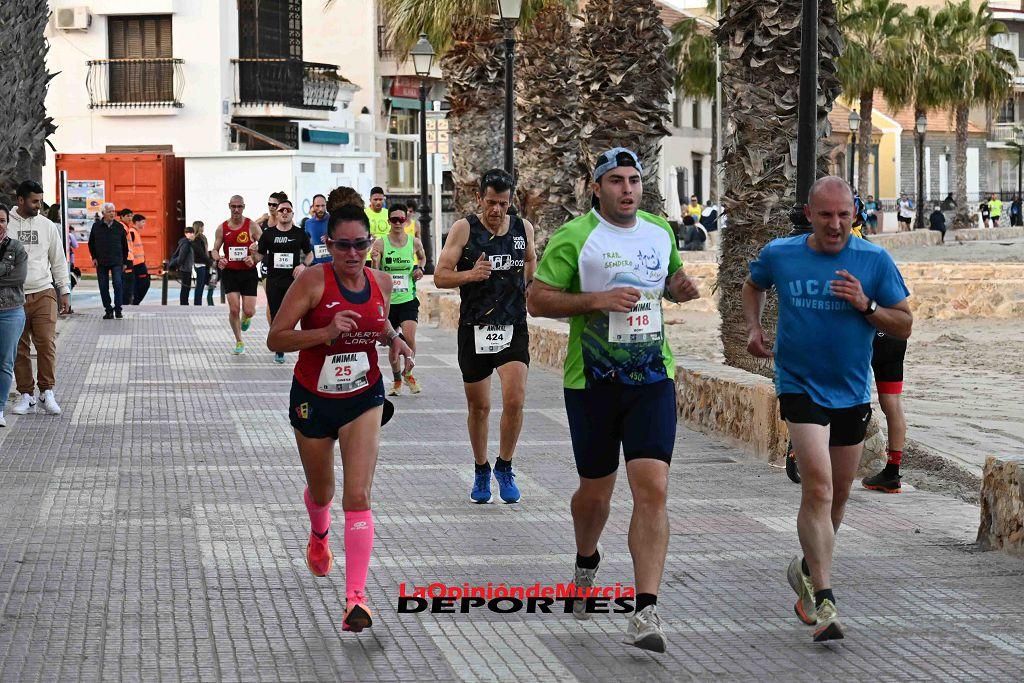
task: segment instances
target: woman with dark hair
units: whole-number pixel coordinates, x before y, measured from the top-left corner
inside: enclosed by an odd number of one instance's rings
[[[376,343],[389,345],[391,362],[414,366],[413,352],[388,321],[392,283],[391,276],[364,266],[371,243],[369,222],[362,208],[346,205],[331,213],[326,241],[334,260],[307,268],[290,287],[271,326],[267,342],[269,350],[280,353],[299,351],[291,389],[289,415],[307,482],[304,499],[312,526],[306,553],[307,566],[315,576],[325,576],[333,567],[333,555],[329,547],[330,508],[335,492],[334,441],[338,440],[344,473],[343,490],[346,608],[342,629],[359,632],[373,624],[364,592],[374,536],[370,492],[377,459],[381,425],[389,419],[393,408],[385,399],[384,385],[377,358]]]
[[[0,204],[0,428],[8,426],[3,413],[14,377],[14,367],[18,343],[22,334],[26,318],[24,308],[25,300],[24,287],[28,270],[28,256],[23,244],[8,235],[9,210],[6,205]]]

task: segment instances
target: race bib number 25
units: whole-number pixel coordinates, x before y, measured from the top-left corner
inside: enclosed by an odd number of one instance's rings
[[[335,354],[325,358],[318,381],[318,389],[322,392],[332,394],[347,394],[367,386],[368,382],[367,377],[370,369],[368,357],[364,351],[355,353]]]

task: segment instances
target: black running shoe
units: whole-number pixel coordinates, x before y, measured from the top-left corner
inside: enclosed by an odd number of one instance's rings
[[[785,464],[786,473],[790,480],[797,484],[801,483],[801,479],[794,449],[791,440],[788,445]]]
[[[862,484],[866,489],[879,491],[887,493],[901,493],[901,475],[897,473],[890,473],[883,469],[881,472],[873,476],[864,478]]]

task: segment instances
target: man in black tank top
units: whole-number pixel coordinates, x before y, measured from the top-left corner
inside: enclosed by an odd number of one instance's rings
[[[477,504],[491,501],[491,468],[487,458],[491,373],[496,370],[501,380],[503,408],[500,429],[499,455],[494,468],[502,499],[507,503],[519,502],[520,496],[511,462],[521,429],[529,358],[529,338],[526,320],[525,292],[533,278],[536,267],[533,226],[519,217],[508,214],[513,183],[508,173],[492,169],[483,175],[478,196],[481,212],[459,220],[452,227],[436,266],[433,283],[440,288],[459,288],[461,297],[458,354],[469,410],[468,429],[476,466],[472,499]]]

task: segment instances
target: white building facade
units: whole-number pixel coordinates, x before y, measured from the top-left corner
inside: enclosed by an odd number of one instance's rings
[[[267,194],[284,189],[296,203],[297,213],[308,207],[313,194],[345,184],[366,193],[377,181],[373,121],[353,106],[361,87],[344,76],[346,69],[329,60],[329,40],[309,40],[309,35],[327,34],[319,3],[296,0],[240,0],[231,3],[202,0],[51,0],[48,69],[59,74],[50,84],[46,108],[59,128],[50,140],[60,153],[168,152],[185,159],[185,220],[218,221],[227,215],[227,198],[236,193],[246,197],[250,216],[261,214]],[[52,201],[57,193],[52,150],[44,173],[46,197]]]

